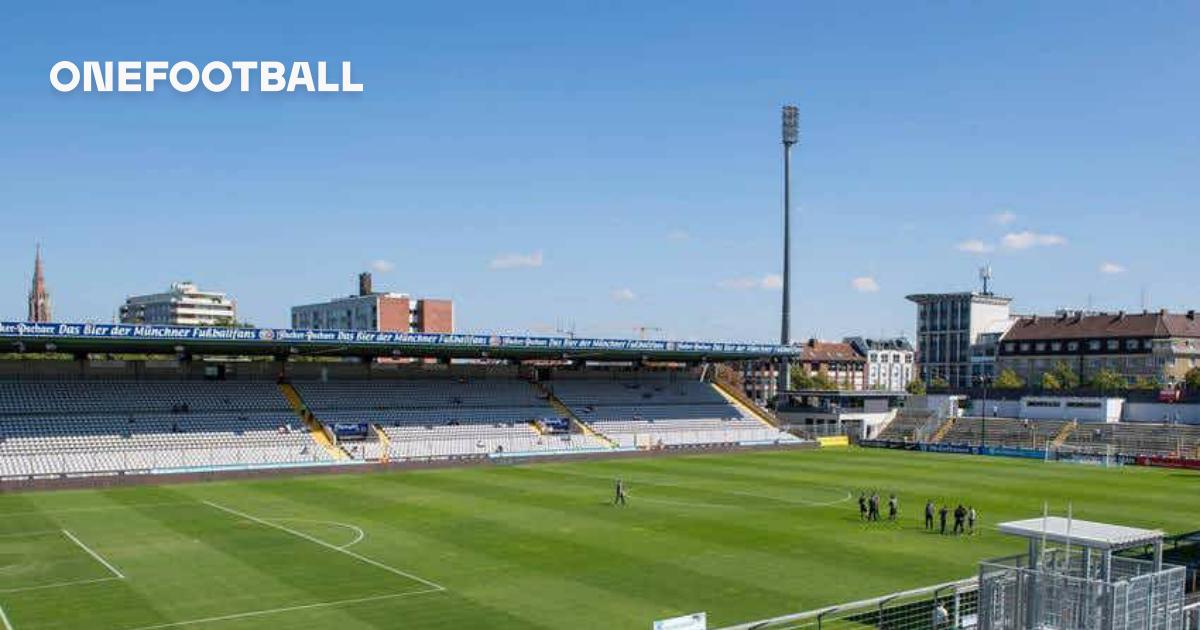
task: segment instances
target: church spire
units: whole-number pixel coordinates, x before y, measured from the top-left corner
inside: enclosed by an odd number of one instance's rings
[[[41,253],[40,243],[36,250],[34,271],[31,288],[28,300],[28,322],[49,322],[52,318],[49,292],[46,290]]]

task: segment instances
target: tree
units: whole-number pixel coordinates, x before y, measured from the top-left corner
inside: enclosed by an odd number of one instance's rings
[[[1131,389],[1140,390],[1156,390],[1160,389],[1160,385],[1156,379],[1144,375],[1136,378],[1130,386]]]
[[[1195,391],[1200,391],[1200,366],[1190,369],[1185,375],[1184,382],[1188,390]]]
[[[796,370],[791,375],[791,381],[792,389],[799,390],[834,390],[838,389],[838,385],[823,372],[809,372],[802,370]]]
[[[1105,392],[1110,391],[1124,389],[1127,385],[1126,381],[1122,375],[1114,370],[1105,368],[1098,371],[1092,378],[1089,384],[1092,388]]]
[[[951,387],[949,382],[944,378],[940,376],[935,376],[930,383],[930,387],[934,389],[948,389]]]
[[[924,382],[918,379],[913,379],[906,387],[906,391],[911,395],[918,396],[925,395],[927,390]]]
[[[1041,389],[1048,391],[1055,391],[1063,389],[1063,384],[1052,370],[1042,374],[1041,381]]]
[[[1020,389],[1025,387],[1025,382],[1011,369],[1003,369],[996,377],[994,381],[994,387],[997,389]]]
[[[1061,360],[1056,362],[1048,373],[1053,375],[1059,385],[1059,389],[1076,389],[1080,384],[1080,378],[1067,362]]]

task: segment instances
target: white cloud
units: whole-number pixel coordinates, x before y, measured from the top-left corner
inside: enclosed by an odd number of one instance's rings
[[[626,302],[636,299],[636,295],[630,288],[620,288],[612,291],[611,295],[613,300],[619,302]]]
[[[672,229],[666,234],[667,239],[673,241],[683,241],[689,239],[690,235],[688,231],[683,229]]]
[[[1002,244],[1005,248],[1015,250],[1021,250],[1041,246],[1058,246],[1066,244],[1066,239],[1060,235],[1039,233],[1027,231],[1006,234],[1002,239]]]
[[[719,288],[730,290],[747,290],[752,289],[775,290],[782,288],[782,276],[778,274],[766,274],[760,278],[748,277],[743,277],[724,280],[718,283]]]
[[[543,264],[543,254],[540,250],[529,254],[511,253],[505,254],[498,256],[491,261],[489,265],[491,269],[496,270],[527,268],[540,268]]]
[[[1011,224],[1017,219],[1017,215],[1010,211],[1001,211],[991,216],[991,221],[998,225],[1005,226]]]
[[[956,244],[955,248],[959,251],[976,254],[988,253],[994,251],[993,246],[978,239],[968,239]]]
[[[1117,263],[1111,262],[1105,262],[1099,266],[1099,272],[1112,275],[1124,273],[1127,269],[1125,267]]]
[[[395,270],[395,263],[387,260],[378,259],[371,262],[370,267],[374,272],[383,273],[389,272]]]
[[[873,277],[867,276],[859,276],[861,277],[856,277],[851,280],[851,286],[857,291],[863,293],[871,293],[878,292],[880,288],[877,282]]]

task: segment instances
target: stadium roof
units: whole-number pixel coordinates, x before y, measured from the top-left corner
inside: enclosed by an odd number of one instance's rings
[[[0,353],[14,348],[29,352],[48,351],[70,353],[110,353],[260,355],[288,356],[293,355],[436,358],[543,359],[576,359],[605,361],[636,360],[690,362],[771,358],[799,354],[800,348],[765,344],[591,338],[543,337],[512,335],[238,328],[218,328],[154,325],[0,322]]]
[[[1028,538],[1039,539],[1044,538],[1057,543],[1077,545],[1096,549],[1117,550],[1154,543],[1161,540],[1164,535],[1161,531],[1122,526],[1055,516],[1000,523],[998,527],[1001,532]]]

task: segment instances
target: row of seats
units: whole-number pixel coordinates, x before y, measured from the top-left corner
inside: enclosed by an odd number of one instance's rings
[[[982,441],[992,446],[1007,446],[1023,448],[1044,448],[1053,441],[1067,423],[1066,421],[1037,421],[1008,418],[982,418],[965,417],[956,419],[952,425],[940,441],[947,444],[978,444]]]
[[[197,411],[255,411],[288,410],[288,404],[275,384],[268,382],[218,382],[214,381],[160,382],[96,381],[11,382],[0,382],[0,415],[25,414],[174,412]]]

